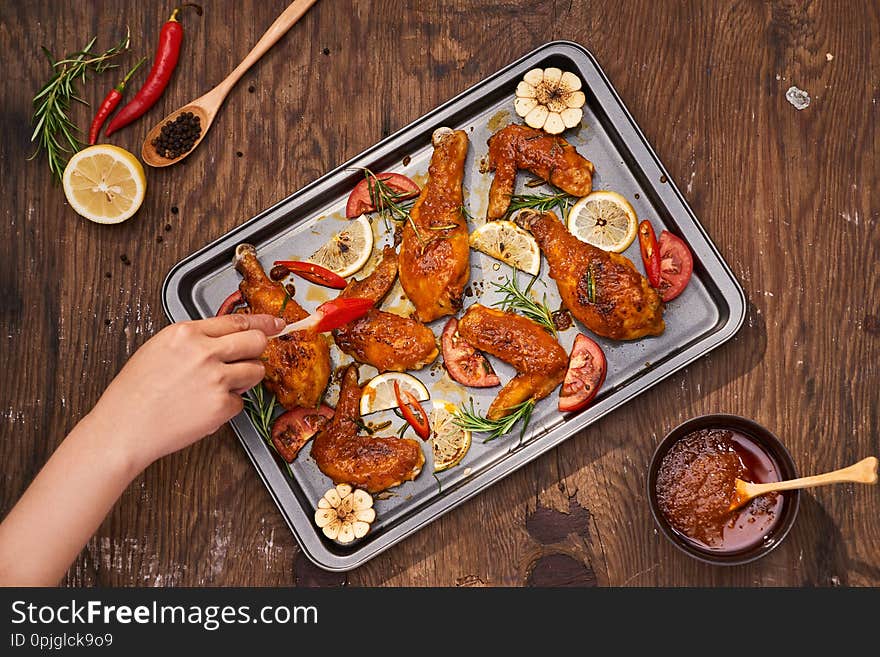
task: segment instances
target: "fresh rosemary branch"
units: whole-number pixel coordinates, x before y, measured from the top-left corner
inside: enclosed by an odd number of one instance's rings
[[[410,221],[410,212],[416,199],[407,199],[408,194],[404,192],[398,192],[394,190],[383,180],[379,178],[369,169],[363,168],[364,175],[366,179],[371,203],[376,209],[387,225],[389,220],[399,223]],[[416,230],[414,224],[412,229]]]
[[[244,397],[244,403],[245,409],[258,432],[268,444],[272,445],[271,434],[271,428],[276,401],[275,396],[264,389],[262,382],[252,388],[247,396]]]
[[[556,209],[564,220],[569,208],[578,198],[555,188],[553,192],[536,194],[516,194],[511,196],[510,203],[505,218],[509,218],[514,213],[523,209],[531,209],[543,212],[548,212]]]
[[[85,81],[89,72],[100,73],[115,66],[110,61],[129,47],[130,33],[128,29],[125,36],[119,43],[102,53],[91,52],[97,38],[90,40],[83,50],[68,55],[57,62],[46,48],[42,48],[49,60],[53,74],[33,99],[34,113],[32,119],[33,130],[31,141],[38,145],[29,159],[34,159],[42,150],[46,151],[49,167],[55,178],[60,181],[68,159],[66,154],[73,154],[83,147],[77,135],[83,133],[68,116],[72,100],[88,105],[78,94],[76,83]]]
[[[486,443],[508,433],[520,420],[524,422],[519,436],[522,441],[536,403],[529,399],[509,409],[509,413],[503,417],[496,420],[491,420],[478,414],[471,398],[469,408],[462,404],[457,410],[452,421],[460,428],[471,431],[490,434],[486,440]]]
[[[500,292],[504,292],[506,296],[492,305],[498,306],[505,311],[516,311],[539,324],[553,335],[557,336],[557,331],[550,308],[546,304],[546,294],[539,303],[531,297],[530,291],[538,277],[533,277],[524,290],[519,289],[517,278],[518,269],[514,268],[512,277],[507,279],[502,284],[492,281],[492,285]]]

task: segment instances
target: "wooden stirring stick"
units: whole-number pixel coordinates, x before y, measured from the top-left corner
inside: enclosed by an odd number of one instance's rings
[[[736,478],[735,483],[735,497],[730,507],[731,511],[736,510],[755,497],[771,492],[787,490],[801,489],[826,485],[836,483],[850,482],[868,484],[876,484],[878,480],[878,459],[872,456],[864,459],[848,467],[823,474],[799,478],[785,481],[755,484]]]
[[[318,0],[294,0],[268,29],[240,64],[220,83],[204,95],[169,114],[150,130],[142,146],[141,155],[144,162],[152,167],[164,167],[182,161],[199,145],[204,138],[225,98],[236,83],[252,65],[264,55],[306,12]],[[201,132],[190,150],[174,159],[165,158],[159,155],[152,143],[166,123],[176,120],[178,116],[185,112],[190,112],[199,119]]]

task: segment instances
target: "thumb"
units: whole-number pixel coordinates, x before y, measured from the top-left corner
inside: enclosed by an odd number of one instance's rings
[[[202,320],[195,322],[206,336],[213,337],[220,337],[234,333],[254,329],[259,330],[270,337],[280,332],[287,325],[283,319],[266,314],[247,314],[243,313],[225,315]]]

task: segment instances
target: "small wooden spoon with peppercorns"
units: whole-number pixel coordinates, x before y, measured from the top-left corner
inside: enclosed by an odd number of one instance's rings
[[[730,506],[730,511],[736,510],[753,498],[770,492],[808,488],[830,484],[848,482],[868,484],[876,484],[878,480],[878,458],[870,456],[848,467],[827,473],[784,481],[759,484],[744,481],[738,478],[735,481],[735,497]]]
[[[163,167],[179,162],[189,155],[203,140],[225,98],[244,73],[270,49],[304,14],[318,0],[294,0],[278,17],[238,66],[220,83],[206,94],[169,114],[150,130],[142,146],[141,157],[146,164],[155,167]],[[162,139],[160,144],[161,154],[157,148],[163,126],[176,121],[183,113],[191,113],[192,117],[187,116],[172,129],[172,133],[181,138],[177,143],[187,144],[190,148],[178,155],[173,149],[174,140]],[[197,126],[194,142],[191,138],[192,128]],[[170,152],[163,146],[171,146]]]

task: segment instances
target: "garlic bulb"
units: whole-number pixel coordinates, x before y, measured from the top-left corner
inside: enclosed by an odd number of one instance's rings
[[[318,526],[328,538],[344,543],[349,543],[358,538],[362,538],[369,532],[370,526],[376,516],[371,495],[365,491],[360,489],[353,490],[349,484],[339,484],[333,488],[327,491],[318,503],[318,507],[315,513],[315,521]]]
[[[517,85],[514,105],[516,113],[525,119],[526,124],[535,129],[542,129],[551,134],[558,134],[577,125],[583,117],[583,108],[586,98],[581,90],[582,84],[580,78],[573,73],[552,67],[545,69],[531,69]]]

